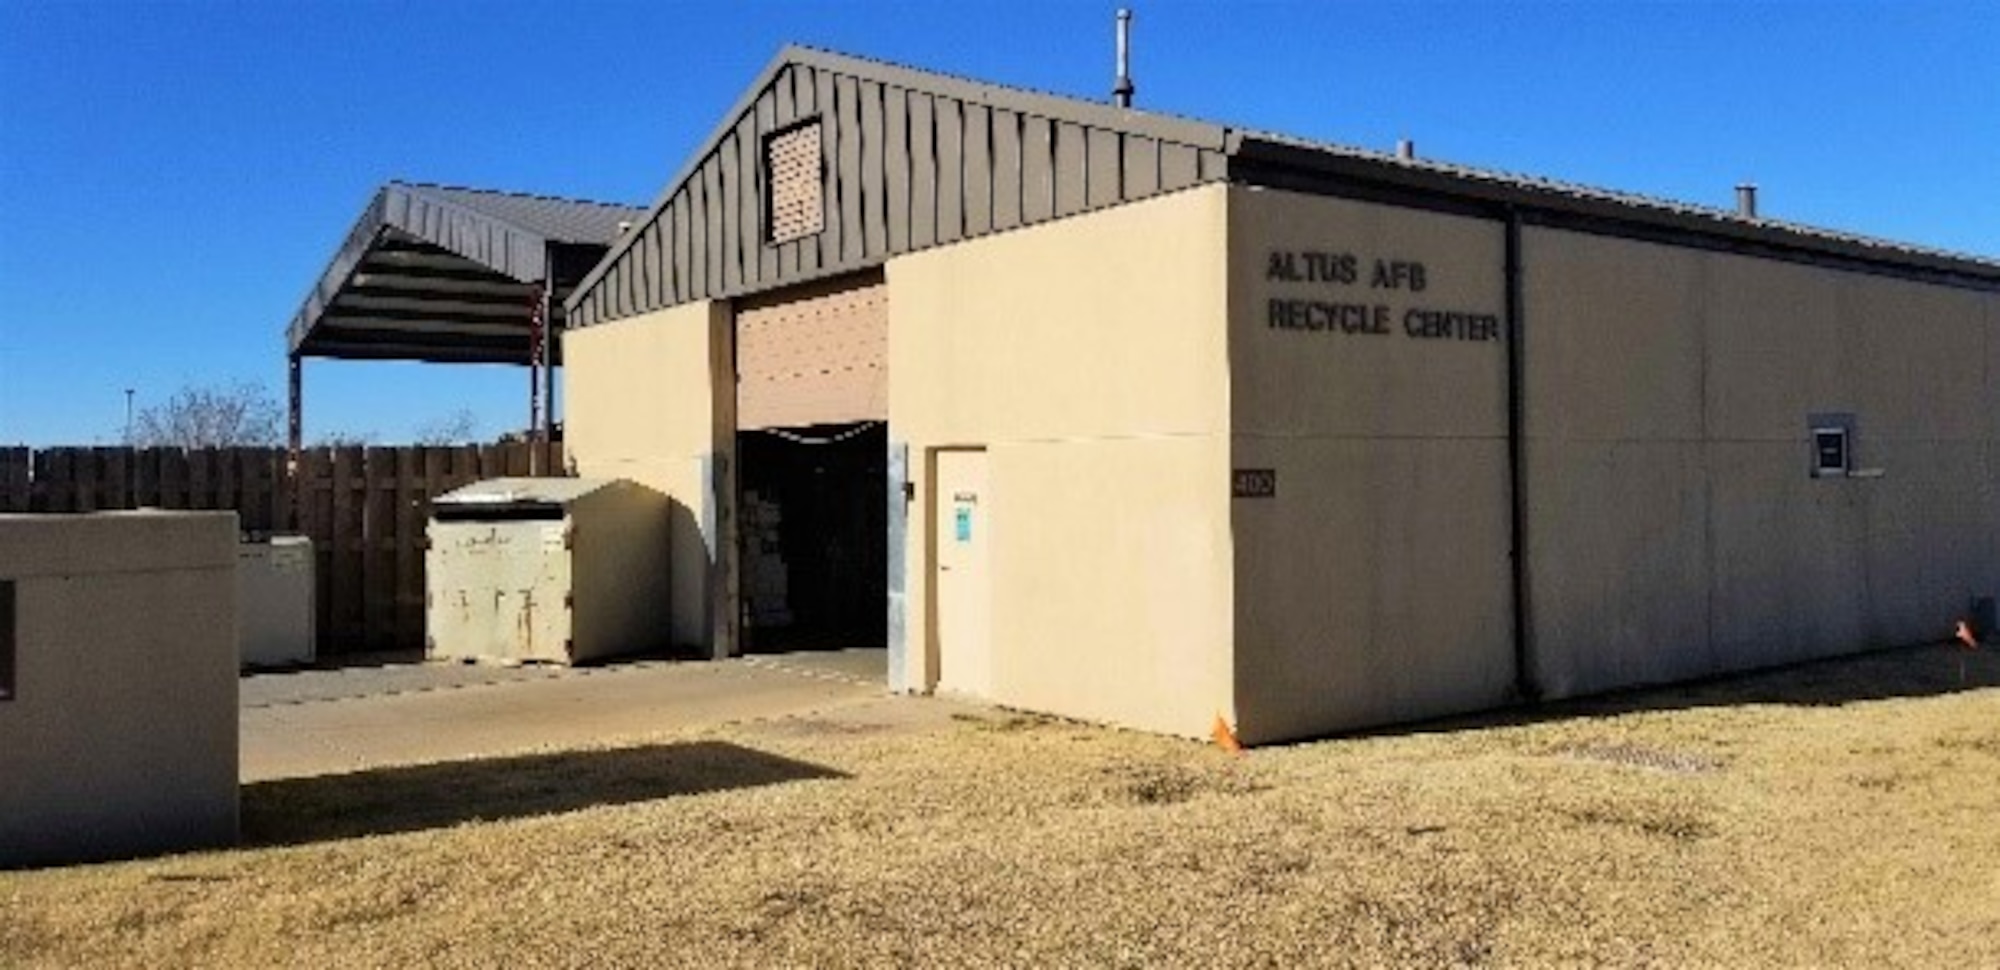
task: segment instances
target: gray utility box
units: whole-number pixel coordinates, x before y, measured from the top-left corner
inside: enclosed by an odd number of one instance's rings
[[[669,498],[631,481],[564,478],[506,478],[485,481],[453,491],[433,501],[427,564],[427,655],[432,658],[516,663],[527,662],[578,663],[617,655],[665,648],[669,643]]]
[[[237,549],[238,624],[239,662],[245,667],[280,667],[312,663],[315,657],[315,561],[311,539],[301,536],[274,536],[267,539],[240,542]]]

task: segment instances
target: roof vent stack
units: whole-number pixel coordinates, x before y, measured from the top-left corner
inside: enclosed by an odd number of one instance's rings
[[[1132,11],[1121,7],[1116,13],[1116,83],[1113,90],[1114,102],[1121,108],[1131,109],[1135,87],[1131,78],[1129,67],[1130,29]]]
[[[1741,183],[1736,186],[1737,214],[1745,218],[1757,218],[1757,186],[1752,183]]]
[[[1399,160],[1410,161],[1416,159],[1415,145],[1412,139],[1404,138],[1397,141],[1396,155]]]

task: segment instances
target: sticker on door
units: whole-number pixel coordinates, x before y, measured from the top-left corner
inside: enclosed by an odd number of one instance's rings
[[[955,509],[955,533],[956,541],[960,543],[969,543],[972,539],[972,509],[961,505]]]

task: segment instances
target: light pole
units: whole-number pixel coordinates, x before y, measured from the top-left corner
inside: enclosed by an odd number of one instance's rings
[[[137,452],[133,435],[135,389],[127,387],[124,391],[126,402],[126,412],[124,437],[126,472],[127,505],[131,508],[137,508],[136,477]]]

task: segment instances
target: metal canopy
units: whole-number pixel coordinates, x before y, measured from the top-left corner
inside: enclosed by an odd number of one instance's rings
[[[644,213],[635,207],[460,188],[389,182],[376,193],[289,324],[288,348],[291,358],[393,359],[444,362],[533,364],[533,317],[543,304],[542,285],[550,284],[549,362],[559,362],[563,298],[603,255],[625,225]]]

